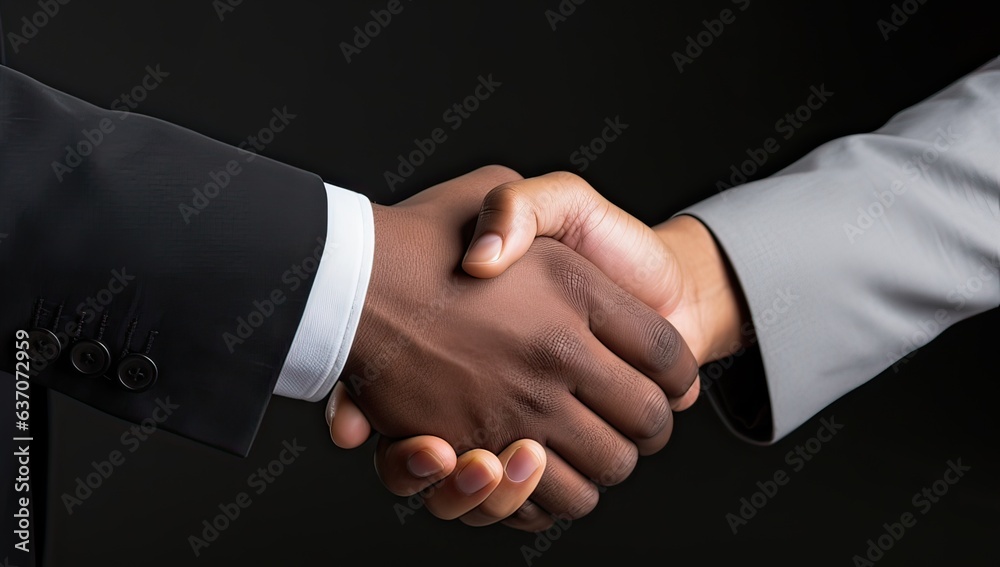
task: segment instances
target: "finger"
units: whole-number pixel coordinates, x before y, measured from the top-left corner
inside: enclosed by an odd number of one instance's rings
[[[657,383],[670,399],[679,398],[688,392],[698,373],[697,361],[687,344],[670,322],[601,275],[594,278],[594,284],[590,289],[588,317],[593,334],[612,352]]]
[[[671,409],[667,397],[657,383],[640,373],[609,350],[593,336],[584,339],[591,342],[590,351],[595,353],[595,360],[581,365],[577,373],[575,397],[602,419],[615,428],[635,444],[640,455],[649,455],[661,450],[670,438],[672,428]]]
[[[513,514],[501,523],[506,526],[523,531],[532,532],[537,532],[545,530],[553,525],[553,518],[544,510],[532,501],[528,500]]]
[[[493,524],[506,518],[518,510],[528,499],[540,480],[545,467],[546,455],[544,447],[532,440],[526,439],[512,443],[498,457],[504,471],[502,480],[493,492],[477,507],[461,517],[462,522],[471,526],[483,526]]]
[[[448,476],[455,470],[457,459],[452,446],[442,439],[431,436],[418,436],[406,439],[393,441],[381,436],[376,449],[375,464],[378,475],[387,489],[398,496],[409,496],[428,488],[434,483]]]
[[[459,517],[474,509],[488,498],[500,483],[504,474],[503,467],[495,454],[481,449],[475,449],[460,456],[455,466],[455,473],[447,477],[433,489],[433,493],[425,498],[425,505],[430,512],[437,517],[446,520],[451,520]]]
[[[678,399],[672,401],[671,404],[672,411],[684,411],[693,405],[698,399],[700,392],[700,377],[696,377],[689,390],[682,396]]]
[[[546,447],[546,468],[532,497],[532,502],[540,506],[547,516],[568,519],[579,519],[590,513],[596,506],[599,500],[598,487],[571,466],[553,450]]]
[[[353,449],[363,444],[370,436],[371,428],[367,419],[350,397],[342,382],[337,382],[327,404],[326,413],[326,419],[330,429],[331,438],[337,446],[346,449]]]
[[[674,266],[662,241],[648,226],[608,201],[579,176],[565,172],[556,172],[533,178],[510,181],[493,189],[484,199],[471,245],[463,262],[464,271],[476,277],[488,278],[497,276],[525,254],[536,236],[548,236],[560,241],[589,260],[616,283],[656,310],[664,309],[663,302],[672,300],[676,296]]]
[[[599,485],[612,486],[625,480],[633,471],[638,459],[638,451],[637,447],[581,403],[577,402],[566,409],[567,414],[560,419],[560,426],[551,431],[547,439],[547,445],[577,471]]]

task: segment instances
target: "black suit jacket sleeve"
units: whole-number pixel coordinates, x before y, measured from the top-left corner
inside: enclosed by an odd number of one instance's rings
[[[0,67],[0,236],[0,302],[0,354],[7,373],[13,371],[16,330],[43,327],[54,332],[61,341],[60,355],[40,351],[31,369],[32,380],[130,422],[163,418],[158,427],[239,454],[247,454],[302,316],[312,282],[297,269],[307,258],[319,259],[327,229],[326,193],[321,178],[149,117],[104,110],[50,88],[16,71]],[[108,369],[94,376],[81,373],[73,363],[75,346],[99,337],[110,353]],[[91,371],[101,371],[100,352],[80,348],[76,365]],[[147,356],[156,366],[156,381],[143,390],[153,370],[133,353]]]

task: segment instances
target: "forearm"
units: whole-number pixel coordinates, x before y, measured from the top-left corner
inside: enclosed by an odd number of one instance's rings
[[[0,231],[10,235],[0,248],[0,266],[19,277],[0,280],[0,335],[11,338],[18,329],[35,328],[38,336],[52,335],[37,351],[30,369],[33,381],[136,424],[170,409],[162,429],[240,454],[247,453],[303,317],[327,231],[327,200],[321,178],[150,117],[107,111],[48,87],[16,71],[0,67],[0,200],[9,214],[0,216]],[[13,351],[0,348],[0,359],[13,358]]]
[[[994,61],[928,100],[899,114],[874,133],[851,136],[828,143],[776,175],[719,194],[684,211],[708,225],[730,259],[746,297],[762,359],[774,422],[769,442],[781,437],[836,399],[890,367],[958,321],[997,306],[1000,296],[996,267],[998,262],[1000,173],[996,157],[1000,143],[1000,61]]]

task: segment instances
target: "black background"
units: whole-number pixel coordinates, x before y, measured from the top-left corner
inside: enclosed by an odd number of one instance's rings
[[[775,121],[805,102],[814,84],[835,93],[753,178],[773,173],[826,140],[872,129],[1000,53],[997,2],[929,0],[885,41],[876,22],[893,14],[890,1],[752,2],[745,12],[730,2],[585,2],[553,31],[544,14],[559,2],[411,2],[348,64],[340,49],[385,1],[343,3],[246,0],[220,20],[211,1],[72,1],[15,54],[7,41],[9,66],[105,108],[142,79],[145,66],[158,64],[171,75],[136,109],[234,144],[266,125],[273,107],[286,107],[298,117],[264,152],[384,203],[393,203],[424,188],[489,162],[508,165],[527,175],[574,167],[569,155],[600,133],[604,119],[618,116],[630,126],[583,174],[613,201],[650,224],[710,194],[750,149],[774,135]],[[1000,461],[996,394],[997,310],[951,328],[895,372],[889,371],[841,400],[775,446],[758,448],[734,439],[704,400],[678,419],[672,441],[662,453],[642,461],[631,479],[605,492],[596,511],[552,539],[534,565],[592,565],[601,563],[847,565],[904,512],[913,512],[912,495],[942,478],[948,459],[973,467],[880,561],[877,565],[997,565],[1000,561]],[[128,425],[61,397],[54,408],[49,553],[50,565],[345,564],[523,565],[522,545],[535,546],[536,536],[498,527],[478,530],[436,520],[423,509],[399,522],[394,504],[408,505],[382,489],[371,466],[372,445],[348,453],[330,444],[320,405],[274,397],[249,458],[232,457],[161,432],[141,445],[88,500],[68,514],[59,498],[121,443]],[[503,85],[396,191],[389,191],[382,174],[442,122],[442,111],[474,92],[478,77],[490,74]],[[246,488],[248,475],[278,456],[286,439],[308,448],[197,560],[186,539]],[[834,416],[844,428],[734,536],[724,518],[778,469],[791,470],[784,456],[815,433],[821,417]],[[680,74],[670,56],[725,8],[737,9],[736,20]],[[3,0],[2,15],[8,34],[40,8],[34,0]]]

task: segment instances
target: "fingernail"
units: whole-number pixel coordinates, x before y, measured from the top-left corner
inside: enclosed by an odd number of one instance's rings
[[[420,478],[428,477],[439,473],[444,470],[443,464],[439,461],[435,455],[425,450],[421,450],[411,456],[407,462],[407,470],[414,476]]]
[[[478,492],[491,483],[494,479],[494,473],[486,466],[477,462],[472,462],[463,469],[458,475],[455,480],[456,487],[463,493],[467,495],[472,495]]]
[[[330,427],[334,418],[336,406],[339,401],[337,396],[341,389],[335,387],[334,391],[329,397],[325,412],[325,416],[328,427]]]
[[[503,242],[501,236],[495,233],[488,232],[483,234],[475,241],[466,254],[464,261],[474,263],[492,263],[499,259],[502,249]]]
[[[506,475],[512,482],[519,483],[528,479],[539,467],[539,463],[533,451],[525,446],[517,449],[508,461],[505,468]]]

